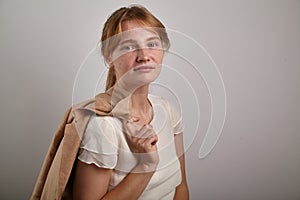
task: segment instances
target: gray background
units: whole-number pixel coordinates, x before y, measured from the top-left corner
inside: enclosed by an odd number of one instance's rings
[[[227,115],[224,129],[219,141],[208,157],[198,160],[198,152],[203,136],[198,135],[186,153],[187,163],[187,173],[191,199],[232,200],[253,199],[300,199],[300,94],[299,90],[300,80],[300,1],[296,0],[241,1],[235,0],[221,1],[189,1],[171,0],[169,1],[134,1],[145,6],[163,21],[167,27],[186,33],[203,45],[211,55],[219,68],[225,83],[227,98]],[[81,62],[98,40],[103,23],[108,15],[122,5],[129,5],[132,1],[32,1],[0,0],[0,50],[1,76],[0,80],[1,96],[1,129],[0,152],[1,158],[0,199],[28,199],[33,187],[52,136],[65,110],[72,102],[72,89],[76,73]]]

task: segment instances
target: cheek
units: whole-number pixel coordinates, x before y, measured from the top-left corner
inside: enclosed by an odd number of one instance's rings
[[[153,52],[155,59],[156,57],[156,62],[161,64],[162,63],[163,57],[164,55],[162,50],[158,50]]]
[[[119,77],[126,73],[127,72],[132,68],[133,64],[132,56],[128,55],[124,55],[122,56],[121,56],[113,62],[113,63],[117,77],[119,76]]]

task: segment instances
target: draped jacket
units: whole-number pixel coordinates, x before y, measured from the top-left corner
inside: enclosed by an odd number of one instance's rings
[[[104,93],[100,93],[94,98],[72,106],[66,111],[57,129],[54,134],[53,138],[46,155],[39,175],[35,184],[31,198],[31,200],[44,199],[50,200],[68,199],[72,199],[72,191],[73,169],[77,160],[77,156],[81,141],[90,118],[94,114],[102,116],[115,116],[122,119],[129,119],[128,109],[129,103],[129,93],[124,90],[111,88]]]

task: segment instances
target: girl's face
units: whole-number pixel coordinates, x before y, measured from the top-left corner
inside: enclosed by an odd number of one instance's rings
[[[137,87],[148,84],[156,79],[159,74],[161,70],[161,66],[163,58],[163,52],[162,43],[160,38],[158,34],[153,30],[141,25],[134,21],[127,21],[122,24],[123,32],[118,35],[120,42],[111,55],[111,62],[110,67],[114,67],[116,75],[117,81],[122,80],[123,83],[133,85]]]

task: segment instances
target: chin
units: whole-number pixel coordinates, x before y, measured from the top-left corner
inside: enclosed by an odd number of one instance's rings
[[[152,70],[154,71],[144,73],[142,72],[135,72],[131,71],[127,73],[120,79],[124,84],[125,87],[132,88],[137,88],[146,85],[148,85],[156,80],[160,73],[160,69],[159,69]]]
[[[138,82],[145,84],[150,84],[150,83],[155,81],[159,75],[161,73],[157,72],[153,71],[155,72],[150,73],[142,74],[136,77]]]
[[[144,75],[142,76],[136,77],[129,82],[130,85],[135,85],[135,88],[142,87],[140,86],[148,85],[153,82],[155,81],[158,76],[156,76],[150,75],[152,76],[146,75],[146,76]]]

